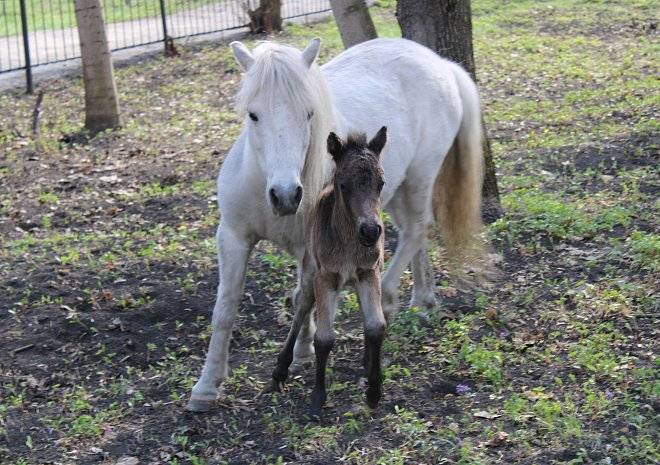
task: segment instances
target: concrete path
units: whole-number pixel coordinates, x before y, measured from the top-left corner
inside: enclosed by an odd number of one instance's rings
[[[230,0],[222,2],[204,5],[192,10],[181,11],[167,16],[168,34],[172,37],[187,37],[205,33],[219,29],[232,29],[231,31],[219,32],[212,36],[221,38],[246,31],[247,16],[242,6],[243,0]],[[32,64],[36,65],[79,57],[80,51],[77,29],[73,28],[37,31],[30,34],[29,40]],[[141,44],[151,44],[161,42],[163,37],[162,21],[160,15],[136,20],[107,24],[107,33],[112,50],[123,49]],[[24,66],[24,56],[22,36],[0,37],[0,72]],[[282,17],[292,17],[330,8],[329,0],[282,0]],[[23,85],[25,70],[0,74],[0,90]],[[162,48],[162,42],[154,46],[144,46],[113,53],[116,58],[129,58]],[[79,60],[57,64],[33,67],[33,74],[39,75],[52,70],[78,68]],[[210,40],[210,36],[201,36],[200,40]]]

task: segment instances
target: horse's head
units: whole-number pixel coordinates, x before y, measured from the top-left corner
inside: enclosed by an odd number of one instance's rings
[[[238,109],[245,114],[245,128],[248,151],[255,158],[266,178],[266,196],[275,214],[283,216],[295,214],[303,196],[303,172],[311,140],[315,114],[320,101],[318,81],[320,77],[315,62],[319,52],[320,40],[315,38],[303,51],[290,47],[269,42],[262,43],[252,51],[240,42],[233,42],[231,46],[238,62],[245,72],[241,89],[238,95]]]
[[[387,139],[386,127],[382,127],[371,141],[367,143],[365,134],[350,134],[346,142],[342,141],[336,134],[331,132],[327,141],[327,147],[336,164],[336,169],[333,182],[336,199],[346,209],[353,221],[358,239],[362,245],[369,247],[375,245],[383,231],[383,225],[379,215],[380,205],[380,194],[384,184],[383,171],[380,162],[380,155]]]

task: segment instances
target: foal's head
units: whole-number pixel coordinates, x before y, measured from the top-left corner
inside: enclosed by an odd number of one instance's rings
[[[382,127],[369,143],[364,134],[350,134],[346,142],[342,141],[336,134],[331,132],[327,140],[328,150],[337,165],[333,181],[336,202],[349,214],[359,241],[362,245],[369,247],[375,245],[383,231],[383,225],[380,219],[380,194],[384,184],[383,171],[380,162],[380,154],[387,140],[386,127]]]

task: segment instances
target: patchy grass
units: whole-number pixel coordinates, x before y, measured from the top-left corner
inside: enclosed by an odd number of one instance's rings
[[[338,316],[338,340],[329,369],[329,399],[322,424],[309,423],[304,415],[314,377],[311,368],[294,374],[285,393],[260,396],[290,323],[289,294],[295,284],[295,260],[265,243],[252,256],[231,348],[232,372],[216,411],[202,416],[185,413],[182,408],[200,369],[211,332],[210,317],[217,281],[214,232],[219,217],[215,203],[215,174],[241,127],[231,105],[240,77],[226,44],[209,44],[172,59],[154,57],[116,70],[123,111],[123,128],[85,141],[76,136],[82,124],[83,97],[79,78],[48,82],[39,142],[29,135],[34,98],[14,93],[0,93],[0,269],[0,456],[10,463],[113,463],[126,454],[146,463],[183,464],[239,463],[476,464],[640,464],[660,461],[655,415],[660,391],[656,350],[658,319],[658,106],[656,9],[649,0],[473,1],[476,59],[488,128],[496,156],[506,215],[488,228],[495,249],[503,254],[504,277],[494,291],[468,296],[451,287],[437,250],[432,250],[441,305],[432,312],[403,308],[390,325],[384,348],[385,398],[376,412],[365,409],[361,384],[361,319],[355,293],[345,293]],[[323,37],[322,62],[341,51],[341,41],[332,21],[307,26],[290,24],[279,39],[302,47],[313,36]],[[391,1],[383,1],[371,9],[381,36],[399,36]],[[402,292],[409,296],[411,277],[405,275]]]

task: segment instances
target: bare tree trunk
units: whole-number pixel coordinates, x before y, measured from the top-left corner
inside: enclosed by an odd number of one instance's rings
[[[365,0],[330,0],[331,5],[334,17],[339,29],[344,47],[348,48],[358,43],[373,39],[377,37],[377,33],[375,27],[368,10]]]
[[[461,64],[470,74],[476,83],[475,63],[474,59],[470,0],[397,0],[397,18],[401,28],[403,37],[425,45],[444,57]],[[485,175],[483,187],[483,216],[486,221],[493,221],[502,215],[495,169],[490,144],[486,135],[484,139]]]
[[[103,17],[103,13],[100,0],[76,0],[75,9],[81,48],[85,94],[85,128],[91,132],[96,133],[108,129],[117,128],[120,124],[120,118],[117,91],[114,78],[111,54],[109,49]]]
[[[281,0],[260,0],[259,7],[254,10],[252,10],[246,7],[247,13],[250,19],[250,24],[249,26],[252,33],[266,32],[268,34],[282,30],[281,5]]]

